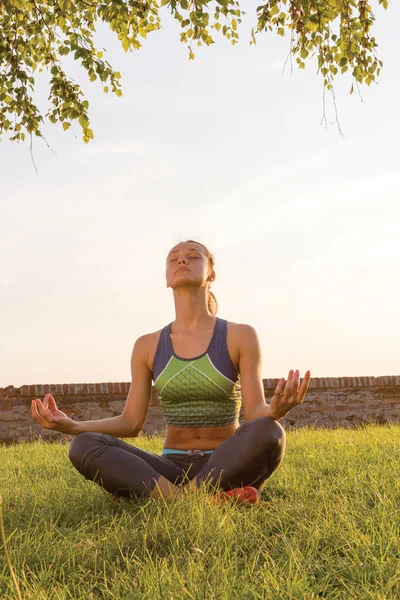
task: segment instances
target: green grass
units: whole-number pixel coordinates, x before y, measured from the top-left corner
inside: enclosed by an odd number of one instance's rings
[[[206,496],[192,497],[176,502],[151,501],[113,503],[108,492],[79,475],[68,459],[68,445],[37,442],[0,448],[0,492],[3,496],[3,516],[9,554],[24,600],[72,600],[127,599],[172,600],[291,599],[400,600],[400,426],[392,424],[334,431],[307,429],[287,432],[286,456],[279,470],[272,476],[262,494],[261,506],[244,509],[231,505],[213,506]],[[0,573],[0,599],[12,600],[18,597],[1,544]],[[163,439],[159,437],[125,440],[148,450],[160,453]]]

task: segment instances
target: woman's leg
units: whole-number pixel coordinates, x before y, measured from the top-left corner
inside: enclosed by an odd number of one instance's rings
[[[150,497],[160,477],[163,483],[168,485],[166,481],[178,484],[183,480],[184,474],[179,466],[167,458],[140,449],[136,447],[110,435],[92,432],[83,432],[75,436],[69,447],[69,458],[76,469],[87,479],[93,481],[114,495],[129,497],[133,495],[137,497],[145,496]],[[172,491],[175,486],[170,486]]]
[[[195,478],[198,487],[205,479],[209,483],[226,491],[238,487],[250,485],[261,491],[266,481],[279,466],[284,458],[286,438],[284,428],[275,420],[268,417],[262,417],[246,422],[237,429],[234,435],[217,447],[211,455],[207,463]]]

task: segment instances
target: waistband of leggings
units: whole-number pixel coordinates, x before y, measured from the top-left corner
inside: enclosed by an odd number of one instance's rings
[[[197,455],[203,456],[207,454],[211,454],[214,450],[201,450],[195,449],[183,450],[175,449],[163,448],[162,451],[162,455],[173,454],[182,454],[190,456]]]

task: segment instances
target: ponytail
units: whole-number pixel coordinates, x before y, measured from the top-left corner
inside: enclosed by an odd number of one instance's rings
[[[207,303],[209,312],[214,316],[217,314],[218,310],[218,303],[215,296],[210,290],[208,293]]]

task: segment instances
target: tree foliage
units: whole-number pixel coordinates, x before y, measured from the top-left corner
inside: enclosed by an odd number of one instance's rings
[[[104,57],[104,49],[96,49],[93,39],[98,22],[106,23],[117,36],[126,52],[140,48],[147,35],[161,28],[161,12],[169,13],[181,24],[180,40],[188,46],[189,59],[193,59],[195,46],[213,44],[215,35],[223,35],[233,44],[238,43],[238,31],[244,12],[238,0],[54,0],[0,0],[0,135],[8,134],[10,140],[24,140],[26,134],[42,136],[41,128],[46,119],[53,123],[59,122],[66,131],[73,122],[79,122],[86,144],[93,137],[88,114],[89,103],[84,98],[82,90],[65,71],[61,61],[69,54],[86,70],[90,81],[100,80],[106,93],[110,91],[121,97],[121,77]],[[258,34],[270,30],[281,36],[288,34],[290,38],[290,55],[296,59],[299,68],[304,68],[309,57],[316,56],[325,88],[330,90],[335,76],[339,73],[350,72],[355,82],[370,85],[379,75],[382,64],[376,53],[377,43],[371,32],[375,18],[369,0],[266,0],[257,8],[250,43],[255,45]],[[37,72],[49,72],[49,108],[45,115],[41,113],[33,98]],[[389,0],[378,0],[379,4],[386,8]]]

